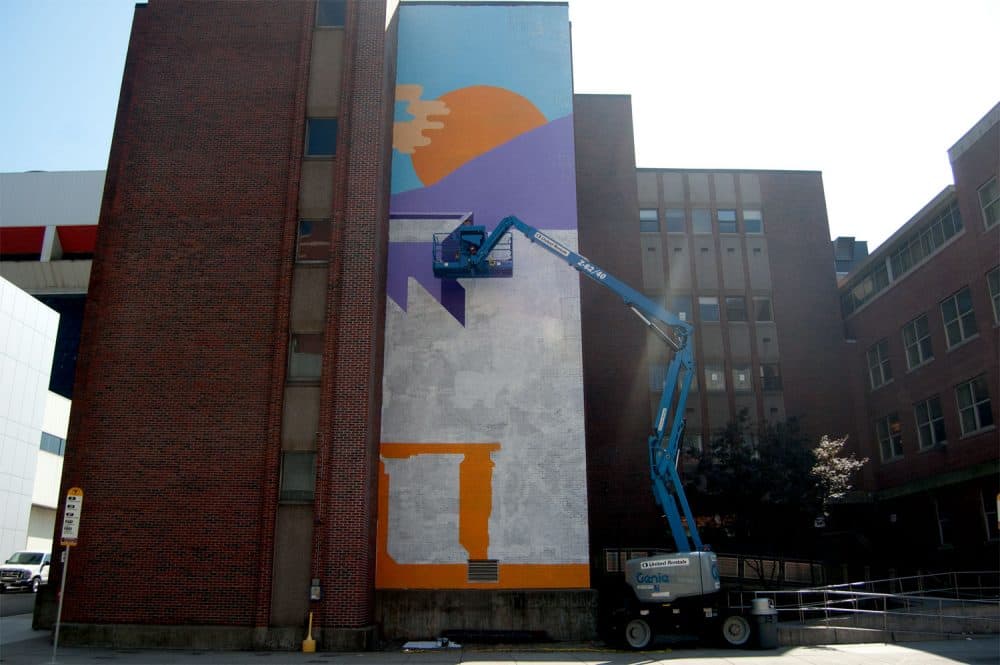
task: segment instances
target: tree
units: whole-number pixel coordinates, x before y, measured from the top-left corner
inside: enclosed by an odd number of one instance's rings
[[[825,514],[830,503],[843,498],[852,487],[850,478],[868,462],[868,458],[858,459],[854,453],[844,456],[844,447],[848,437],[834,438],[824,435],[821,439],[818,447],[812,450],[815,462],[810,471],[810,475],[816,479],[821,506]]]
[[[699,464],[699,472],[704,479],[699,499],[699,510],[712,509],[726,528],[722,535],[729,536],[734,545],[752,548],[779,549],[802,528],[810,526],[820,502],[816,484],[809,475],[815,460],[810,451],[810,442],[800,429],[796,419],[754,427],[745,410],[713,438],[710,446],[703,454]]]

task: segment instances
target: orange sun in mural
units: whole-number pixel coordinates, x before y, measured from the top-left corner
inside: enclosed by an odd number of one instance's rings
[[[471,86],[443,94],[436,100],[446,105],[447,111],[441,115],[431,112],[426,118],[436,121],[424,127],[422,133],[428,143],[416,147],[412,154],[412,163],[417,175],[425,186],[433,184],[467,162],[522,134],[545,124],[546,118],[527,98],[505,89],[491,86]]]

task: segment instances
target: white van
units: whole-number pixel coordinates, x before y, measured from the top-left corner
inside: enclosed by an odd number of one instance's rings
[[[50,567],[50,553],[22,551],[12,554],[0,569],[0,592],[5,592],[9,589],[29,589],[33,592],[37,592],[41,584],[46,584],[48,580]]]

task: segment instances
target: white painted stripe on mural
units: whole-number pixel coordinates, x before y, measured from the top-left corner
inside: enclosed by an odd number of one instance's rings
[[[431,242],[434,233],[451,233],[462,221],[451,216],[451,218],[429,219],[390,219],[389,236],[390,242]]]

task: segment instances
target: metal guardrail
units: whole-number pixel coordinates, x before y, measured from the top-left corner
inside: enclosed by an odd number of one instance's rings
[[[781,621],[818,622],[828,627],[880,630],[884,632],[951,635],[958,633],[1000,633],[1000,571],[969,571],[931,574],[793,590],[765,590],[742,593],[739,602],[746,605],[744,596],[772,599]],[[875,591],[876,587],[895,591],[891,592]]]
[[[933,573],[832,585],[822,588],[839,590],[864,591],[902,595],[926,595],[935,596],[942,595],[959,599],[964,597],[977,598],[997,598],[1000,594],[1000,571],[949,571],[951,572]]]

